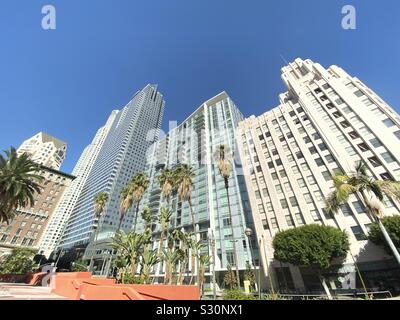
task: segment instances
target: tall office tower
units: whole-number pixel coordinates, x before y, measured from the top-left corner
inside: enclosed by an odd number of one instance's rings
[[[37,163],[56,170],[59,170],[66,156],[67,147],[66,143],[47,134],[43,132],[41,132],[23,142],[19,149],[17,150],[18,154],[26,153],[30,155],[31,159]]]
[[[308,60],[297,59],[282,69],[282,78],[289,91],[280,95],[280,105],[258,117],[251,116],[238,125],[238,143],[258,238],[266,244],[261,249],[264,269],[271,269],[274,280],[279,282],[281,288],[312,289],[319,287],[319,281],[310,270],[286,265],[282,268],[279,262],[273,260],[272,239],[277,232],[302,225],[315,223],[336,227],[347,232],[351,243],[351,250],[369,288],[377,286],[377,278],[384,275],[394,275],[397,266],[383,250],[365,239],[372,221],[360,199],[352,195],[348,204],[341,206],[340,212],[332,217],[325,212],[324,198],[333,190],[332,172],[354,172],[355,163],[361,160],[365,162],[371,176],[377,179],[391,179],[400,180],[400,120],[399,115],[376,94],[358,79],[336,66],[325,69],[319,64]],[[342,270],[345,274],[336,285],[344,288],[360,286],[359,281],[355,285],[356,274],[352,258],[349,254]],[[385,197],[385,215],[399,214],[399,204]]]
[[[252,265],[252,258],[248,241],[244,233],[246,226],[252,225],[250,208],[246,195],[243,177],[238,174],[238,168],[234,166],[232,174],[229,180],[229,198],[231,206],[233,221],[229,220],[229,213],[228,200],[225,189],[224,181],[219,172],[216,159],[216,154],[220,145],[228,146],[228,152],[235,151],[235,129],[238,122],[244,118],[227,93],[223,92],[205,102],[184,121],[178,126],[174,128],[154,145],[148,161],[147,171],[150,178],[150,186],[144,198],[142,207],[149,206],[154,217],[158,216],[161,207],[171,208],[172,214],[169,232],[176,229],[187,231],[193,231],[191,212],[187,201],[181,202],[177,193],[172,194],[169,205],[161,195],[158,178],[162,168],[171,168],[180,163],[191,165],[195,174],[191,201],[193,208],[197,237],[202,240],[206,247],[205,251],[211,255],[210,237],[215,239],[217,281],[222,285],[224,272],[229,264],[234,267],[233,241],[236,242],[239,269],[243,272],[246,267],[246,260]],[[158,249],[160,234],[159,224],[153,224],[153,247]],[[159,263],[156,273],[158,281],[162,281],[164,271]],[[137,232],[143,232],[143,223],[139,217]],[[210,282],[210,273],[206,272],[207,282]],[[230,232],[233,224],[234,234]],[[189,270],[193,270],[190,261]]]
[[[88,243],[96,228],[100,227],[98,234],[99,239],[111,237],[117,229],[120,217],[119,205],[120,193],[135,174],[145,169],[145,161],[147,149],[158,137],[165,104],[162,94],[157,91],[157,86],[149,84],[134,95],[131,101],[120,111],[116,114],[108,133],[79,196],[57,247],[64,249],[75,247],[85,247]],[[105,208],[100,223],[95,216],[94,209],[94,196],[101,191],[109,194],[109,200]],[[133,215],[133,209],[127,213],[121,226],[123,230],[127,230],[131,227]]]
[[[45,256],[49,257],[54,250],[66,225],[68,220],[77,201],[83,190],[89,175],[93,168],[93,164],[97,158],[106,138],[108,135],[118,112],[119,111],[113,111],[104,126],[98,130],[92,142],[85,148],[76,165],[72,173],[76,178],[67,189],[62,197],[56,210],[48,224],[40,242],[39,249]]]

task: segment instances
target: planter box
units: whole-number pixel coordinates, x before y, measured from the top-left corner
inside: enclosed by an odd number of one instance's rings
[[[52,280],[52,284],[53,288],[52,292],[58,295],[66,297],[73,300],[200,300],[198,286],[176,285],[154,285],[132,284],[116,284],[115,279],[93,278],[90,272],[78,272],[76,273],[56,273]]]

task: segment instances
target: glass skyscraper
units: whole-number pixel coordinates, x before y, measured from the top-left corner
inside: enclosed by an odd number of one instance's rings
[[[149,84],[134,95],[130,102],[121,110],[117,111],[108,134],[102,146],[73,209],[58,246],[59,249],[66,249],[74,247],[86,247],[93,235],[95,230],[99,227],[98,239],[109,239],[118,227],[120,214],[119,205],[120,192],[128,183],[135,174],[145,169],[147,149],[157,140],[162,120],[165,102],[161,93],[157,91],[157,86]],[[105,192],[109,194],[109,199],[99,222],[94,212],[94,196],[100,192]],[[121,226],[121,230],[130,230],[133,219],[133,208],[126,215]]]
[[[235,134],[236,126],[243,116],[227,93],[223,92],[205,102],[184,121],[154,144],[148,158],[147,172],[150,177],[150,186],[144,198],[142,208],[146,205],[152,210],[153,216],[157,217],[161,206],[172,208],[172,216],[170,226],[170,231],[177,229],[187,231],[193,230],[189,204],[181,201],[175,192],[168,205],[161,195],[158,177],[163,168],[171,168],[180,163],[188,164],[193,167],[195,174],[193,191],[191,200],[195,217],[197,236],[206,246],[206,252],[211,255],[209,239],[212,234],[215,239],[216,259],[216,272],[218,281],[221,285],[228,263],[234,269],[234,262],[233,241],[235,241],[238,255],[238,266],[242,273],[246,266],[246,260],[252,265],[252,258],[249,244],[244,232],[247,227],[252,225],[251,213],[244,182],[239,166],[233,166],[233,171],[229,181],[229,191],[233,222],[229,220],[228,201],[225,189],[224,181],[219,172],[216,159],[216,154],[220,145],[226,145],[231,152],[236,150]],[[154,224],[153,233],[153,247],[158,248],[160,230],[158,225]],[[143,228],[142,222],[139,217],[137,232],[142,232]],[[155,271],[157,276],[164,276],[160,266]],[[210,281],[210,273],[206,271],[206,282]],[[231,233],[231,224],[233,224],[234,234]]]

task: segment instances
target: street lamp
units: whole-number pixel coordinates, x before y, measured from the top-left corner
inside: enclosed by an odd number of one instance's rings
[[[251,228],[247,227],[245,230],[245,234],[248,238],[249,245],[250,247],[250,251],[252,258],[253,262],[254,274],[256,277],[256,267],[252,245],[251,236],[253,235],[253,231]],[[260,268],[259,266],[258,279],[258,289],[259,299],[261,299],[261,285]]]

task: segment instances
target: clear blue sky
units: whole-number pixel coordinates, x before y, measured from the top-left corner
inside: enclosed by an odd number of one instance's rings
[[[279,93],[284,90],[280,77],[280,69],[283,65],[280,54],[290,61],[298,57],[309,58],[326,66],[337,64],[362,80],[398,110],[400,99],[399,81],[400,67],[400,1],[396,0],[290,0],[273,1],[267,0],[86,0],[0,0],[0,104],[1,108],[0,149],[5,149],[12,145],[18,147],[22,141],[39,131],[44,131],[68,142],[68,155],[62,169],[70,173],[85,146],[90,142],[98,128],[103,125],[112,109],[120,108],[127,103],[134,92],[148,83],[158,83],[166,99],[164,129],[169,120],[181,121],[205,100],[223,90],[227,91],[245,115],[260,114],[277,105]],[[41,27],[41,7],[46,4],[53,4],[57,10],[57,30],[45,32]],[[357,10],[357,30],[343,30],[341,26],[341,7],[346,4],[353,4]]]

